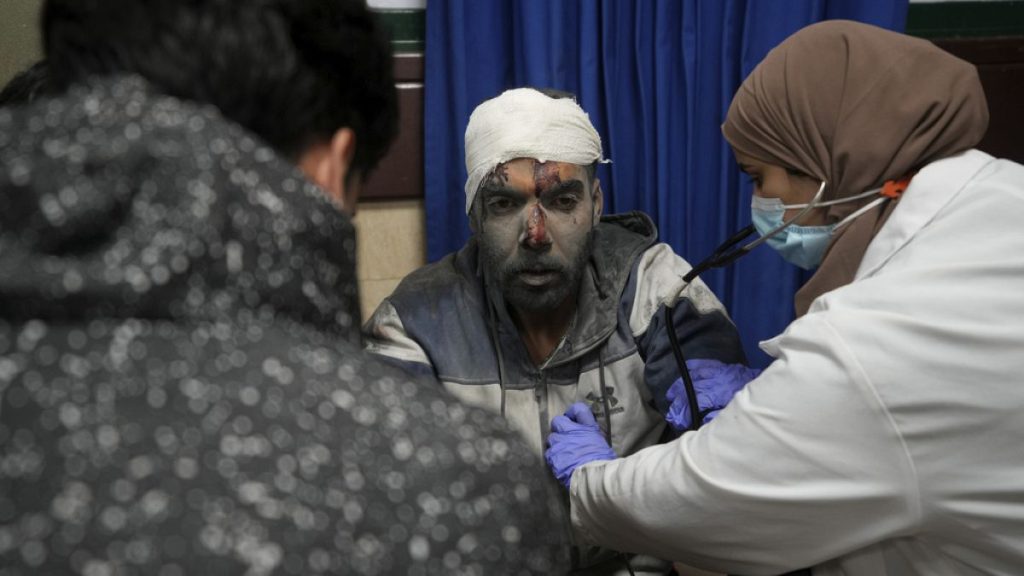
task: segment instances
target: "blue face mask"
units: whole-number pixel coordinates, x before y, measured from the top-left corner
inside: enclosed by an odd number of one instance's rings
[[[821,187],[809,204],[785,205],[777,198],[764,198],[756,196],[752,197],[752,221],[755,228],[768,244],[782,255],[785,260],[806,270],[818,267],[821,263],[834,231],[885,200],[885,198],[879,198],[862,207],[839,223],[821,226],[801,226],[794,224],[785,225],[784,215],[787,210],[798,209],[808,210],[814,207],[824,207],[842,203],[855,201],[878,194],[882,189],[872,189],[851,197],[823,202],[818,201],[826,185],[822,183]],[[792,219],[797,220],[802,213]]]
[[[804,269],[811,269],[820,265],[834,229],[837,225],[811,226],[801,226],[792,224],[781,229],[766,239],[766,243],[781,254],[785,260]],[[762,198],[754,195],[752,202],[752,222],[760,235],[764,236],[783,226],[786,207],[778,198]]]

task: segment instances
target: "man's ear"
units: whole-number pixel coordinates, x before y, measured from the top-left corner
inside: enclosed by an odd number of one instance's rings
[[[301,170],[315,183],[327,192],[329,196],[341,210],[353,215],[358,197],[358,187],[350,181],[352,164],[356,148],[355,133],[349,128],[345,127],[336,131],[328,141],[315,144],[307,149],[300,157],[298,163]]]
[[[594,186],[593,197],[593,209],[592,222],[595,226],[598,223],[603,212],[603,195],[599,179],[595,178],[593,186]]]

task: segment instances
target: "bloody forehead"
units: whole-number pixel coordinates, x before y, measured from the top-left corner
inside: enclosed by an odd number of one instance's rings
[[[485,177],[480,188],[486,195],[502,191],[534,196],[538,198],[548,192],[576,185],[582,186],[584,182],[580,179],[582,175],[575,165],[555,161],[541,162],[531,159],[515,159],[498,165]]]
[[[538,162],[534,162],[533,169],[534,192],[538,199],[543,192],[562,183],[560,172],[560,168],[558,164],[554,162],[548,162],[544,163]]]
[[[508,174],[508,167],[506,162],[498,165],[490,172],[486,181],[489,186],[498,187],[507,183],[509,179]]]

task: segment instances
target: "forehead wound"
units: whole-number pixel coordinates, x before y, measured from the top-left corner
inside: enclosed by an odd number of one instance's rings
[[[545,191],[561,184],[561,180],[560,167],[554,163],[547,163],[535,162],[533,168],[534,193],[539,197]]]

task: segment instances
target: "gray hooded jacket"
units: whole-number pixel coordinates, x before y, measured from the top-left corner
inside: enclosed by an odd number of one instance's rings
[[[577,315],[561,344],[541,366],[534,365],[497,289],[486,290],[477,266],[477,244],[473,237],[463,249],[409,275],[379,307],[364,327],[368,350],[413,372],[435,376],[445,388],[464,401],[503,414],[540,454],[552,419],[577,400],[589,403],[603,430],[609,433],[616,453],[623,456],[659,441],[665,429],[666,391],[679,376],[666,331],[665,305],[673,303],[672,320],[685,358],[710,358],[732,363],[745,361],[734,325],[710,290],[698,279],[680,296],[681,277],[690,267],[665,244],[656,243],[656,228],[645,214],[634,212],[604,217],[595,230],[593,253],[578,295]]]
[[[666,304],[672,304],[671,318],[685,358],[713,358],[728,363],[745,361],[738,334],[720,303],[699,279],[680,295],[681,277],[691,268],[666,245],[656,242],[656,228],[646,215],[635,212],[603,217],[595,231],[592,257],[581,284],[575,320],[558,348],[540,367],[533,363],[498,290],[485,288],[478,266],[477,245],[473,237],[463,249],[409,275],[379,307],[364,327],[368,350],[412,372],[434,377],[457,398],[504,416],[520,432],[539,455],[543,450],[552,418],[577,401],[587,402],[620,457],[661,441],[668,433],[663,415],[667,410],[666,391],[679,375],[667,332]],[[588,574],[618,573],[624,566],[607,549],[580,548],[577,563]],[[650,557],[630,560],[634,573],[665,573],[666,564]]]

